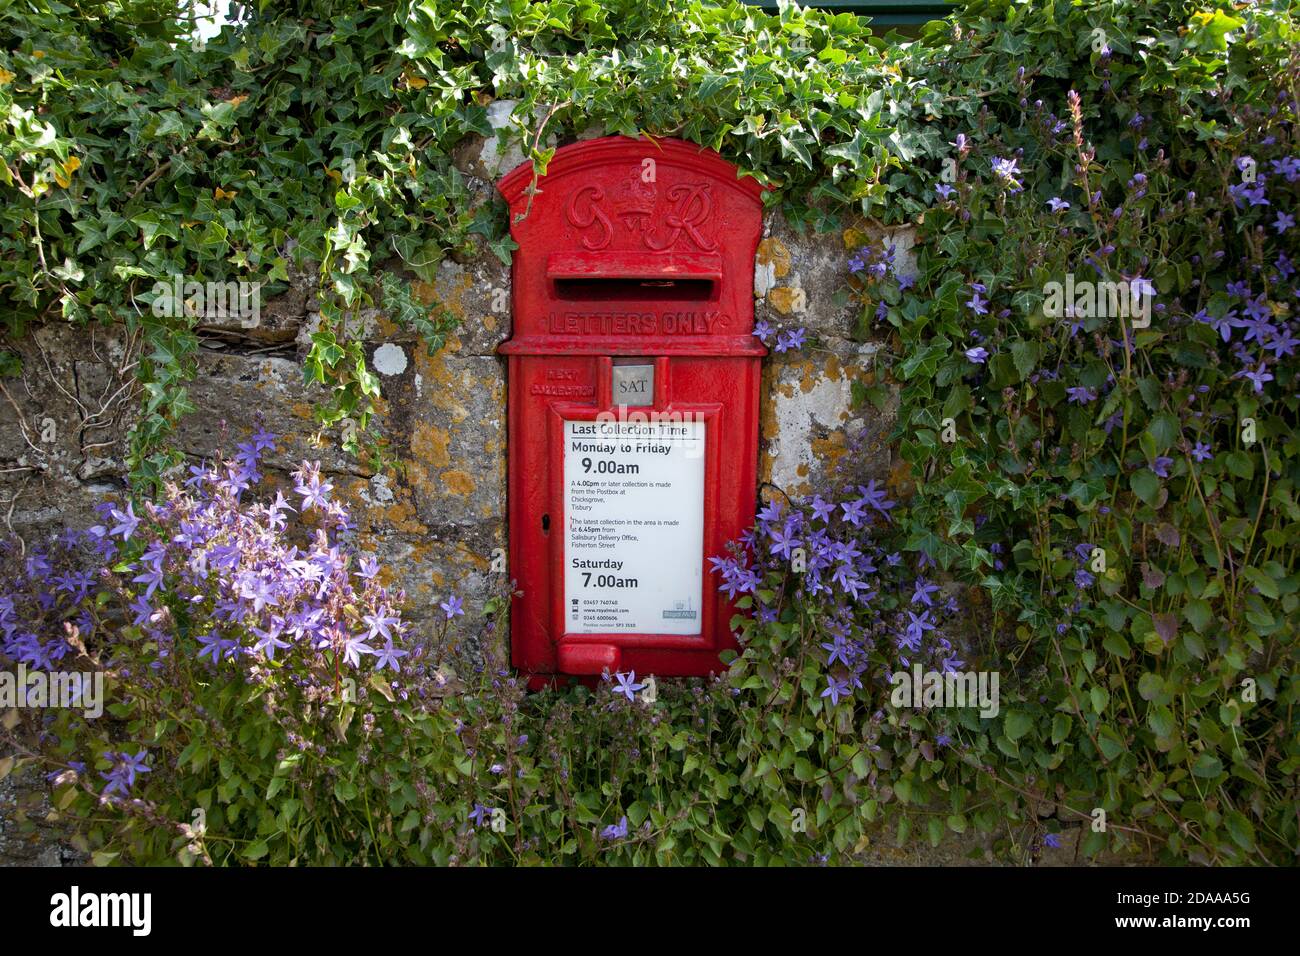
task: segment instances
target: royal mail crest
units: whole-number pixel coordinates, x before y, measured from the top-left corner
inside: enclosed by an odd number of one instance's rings
[[[664,251],[683,246],[706,252],[717,251],[718,243],[711,237],[713,210],[711,187],[708,183],[677,183],[662,191],[654,178],[647,179],[641,166],[635,166],[609,196],[600,186],[588,184],[574,190],[565,209],[566,220],[580,231],[582,246],[593,251],[607,248],[614,236],[614,222],[620,222],[628,233],[638,237],[642,246],[653,251]]]

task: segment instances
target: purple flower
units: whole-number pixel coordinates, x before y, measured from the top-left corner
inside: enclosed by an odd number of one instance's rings
[[[1154,297],[1157,293],[1157,289],[1152,281],[1141,276],[1135,276],[1129,282],[1130,295],[1133,301],[1137,301],[1143,297]]]
[[[193,489],[197,489],[206,481],[211,479],[214,474],[205,462],[196,466],[192,466],[188,469],[191,477],[184,480],[184,485],[188,488]]]
[[[269,432],[264,427],[259,426],[258,430],[251,438],[252,444],[255,451],[259,452],[263,450],[274,450],[277,436]]]
[[[806,334],[806,330],[802,328],[783,332],[779,336],[774,350],[779,353],[783,353],[790,350],[796,350],[803,347]]]
[[[840,504],[844,514],[843,517],[845,521],[859,527],[866,516],[864,510],[866,502],[860,498]]]
[[[381,636],[387,640],[392,641],[392,627],[399,624],[399,617],[385,613],[385,609],[381,608],[374,614],[363,615],[362,621],[368,626],[367,637],[372,638]]]
[[[266,629],[254,627],[250,630],[259,638],[254,645],[254,649],[263,652],[269,660],[274,660],[275,650],[290,647],[290,643],[279,639],[282,628],[276,624]],[[366,653],[374,653],[367,648]],[[353,661],[354,665],[360,661]]]
[[[819,494],[812,499],[811,504],[814,519],[820,520],[824,523],[829,524],[830,520],[834,513],[835,507],[833,503],[826,502]]]
[[[1275,358],[1292,355],[1300,344],[1300,339],[1294,337],[1289,329],[1283,329],[1275,333],[1265,348],[1273,352]]]
[[[132,579],[133,583],[143,583],[147,585],[145,593],[145,598],[151,598],[156,590],[164,582],[164,574],[161,568],[156,566],[146,567],[146,569]]]
[[[1210,325],[1220,336],[1221,340],[1225,343],[1231,339],[1232,329],[1236,326],[1237,314],[1235,310],[1230,310],[1222,317],[1211,317],[1205,309],[1201,309],[1192,317],[1197,321]]]
[[[198,638],[201,648],[199,655],[199,659],[210,656],[213,664],[217,664],[223,655],[227,653],[233,642],[220,638],[216,631],[202,635]]]
[[[1086,404],[1095,401],[1098,397],[1096,392],[1090,388],[1084,386],[1068,387],[1066,391],[1069,397],[1069,401],[1080,404]]]
[[[602,838],[606,840],[614,840],[623,839],[627,837],[629,831],[628,822],[628,818],[624,815],[617,824],[612,824],[604,828],[601,833]]]
[[[793,550],[799,546],[800,538],[789,530],[773,527],[769,533],[773,543],[770,547],[770,552],[786,559],[791,559]]]
[[[464,614],[462,601],[457,596],[451,595],[447,601],[439,604],[439,606],[444,612],[448,621],[452,620],[456,616]]]
[[[613,689],[614,694],[622,694],[630,701],[634,701],[636,692],[642,690],[645,685],[635,682],[636,675],[634,670],[628,673],[616,672],[613,677],[617,684]]]
[[[1014,178],[1021,172],[1017,167],[1018,159],[1012,158],[993,157],[991,161],[992,170],[996,178],[1013,193],[1020,192],[1023,186]]]
[[[253,602],[253,611],[260,614],[266,607],[278,604],[278,599],[272,583],[254,572],[246,572],[239,576],[238,584],[240,597]]]
[[[390,638],[376,656],[376,669],[381,670],[390,666],[394,672],[400,673],[400,666],[399,661],[401,657],[408,656],[409,652],[395,648]]]
[[[1072,205],[1067,201],[1062,200],[1058,197],[1053,197],[1048,200],[1048,205],[1051,206],[1053,212],[1057,212],[1058,213],[1069,209]]]
[[[1293,216],[1283,211],[1278,211],[1277,215],[1273,224],[1276,233],[1280,235],[1284,233],[1290,228],[1295,226],[1296,222]]]
[[[369,645],[365,643],[366,639],[364,635],[353,635],[344,643],[343,652],[343,661],[353,667],[360,667],[360,655],[376,655],[376,651]]]
[[[928,607],[933,605],[933,600],[930,595],[939,591],[939,586],[928,583],[923,577],[919,576],[915,579],[914,586],[914,593],[910,602],[914,604],[920,603]]]
[[[155,612],[153,608],[147,603],[146,599],[143,595],[139,595],[134,602],[129,605],[128,609],[135,612],[135,617],[132,622],[132,626],[139,627],[150,621]]]
[[[1229,186],[1228,191],[1237,207],[1241,209],[1248,201],[1250,206],[1272,205],[1266,197],[1264,181],[1260,180],[1254,185],[1244,182],[1237,183]]]
[[[972,348],[965,350],[964,355],[972,364],[981,364],[985,363],[990,354],[983,346],[977,346]]]
[[[302,508],[305,512],[314,506],[324,509],[328,506],[328,496],[333,487],[331,483],[322,479],[319,473],[319,462],[315,462],[310,465],[306,463],[297,471],[293,473],[296,480],[295,491],[303,497]]]
[[[1191,451],[1192,457],[1198,462],[1202,462],[1211,459],[1213,456],[1210,445],[1205,443],[1197,442]]]
[[[1264,382],[1271,381],[1275,378],[1266,371],[1266,366],[1264,362],[1260,362],[1258,368],[1253,371],[1247,366],[1233,376],[1234,378],[1243,377],[1252,382],[1254,392],[1262,395]]]
[[[820,647],[828,651],[827,666],[833,666],[837,660],[846,666],[851,666],[851,651],[846,638],[843,634],[836,634],[831,643],[821,643]]]
[[[823,698],[830,697],[832,706],[836,706],[841,697],[849,696],[849,685],[846,681],[833,675],[827,675],[828,684],[827,688],[823,690],[819,696]]]
[[[905,612],[909,620],[905,629],[904,635],[900,640],[900,646],[905,647],[915,652],[920,650],[923,637],[926,632],[935,629],[935,625],[930,620],[930,610],[925,610],[919,616],[909,610]]]
[[[128,502],[126,510],[112,509],[110,513],[113,520],[118,524],[109,532],[113,535],[121,534],[124,541],[130,538],[140,523],[140,519],[135,515],[132,502]]]
[[[1169,476],[1168,467],[1173,464],[1173,458],[1165,456],[1157,456],[1151,466],[1151,469],[1158,477],[1167,479]]]
[[[1285,157],[1280,160],[1272,160],[1271,165],[1274,172],[1285,177],[1288,182],[1296,182],[1300,177],[1300,158],[1294,157]]]
[[[858,486],[859,500],[879,513],[887,516],[888,511],[894,507],[896,503],[888,500],[885,496],[885,490],[877,487],[877,479],[871,479],[866,486]]]
[[[106,751],[103,755],[111,761],[113,765],[108,772],[101,772],[100,775],[107,783],[102,793],[106,796],[116,793],[126,798],[135,782],[137,774],[152,772],[146,763],[147,756],[144,751],[134,755],[123,752]]]

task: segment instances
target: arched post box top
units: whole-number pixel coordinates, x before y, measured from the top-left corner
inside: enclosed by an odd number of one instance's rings
[[[518,245],[512,261],[514,337],[500,347],[505,354],[706,354],[759,356],[767,352],[753,336],[753,262],[761,234],[763,185],[751,177],[738,178],[738,168],[710,149],[680,140],[614,136],[575,143],[557,150],[535,188],[531,162],[517,167],[497,184],[510,206],[511,235]]]
[[[647,158],[679,165],[720,184],[729,185],[749,197],[761,207],[761,197],[766,188],[752,176],[739,178],[739,168],[711,149],[680,139],[647,137],[634,138],[619,135],[599,138],[573,143],[557,150],[548,164],[545,181],[554,182],[560,177],[592,168],[630,161],[639,165]],[[533,170],[531,161],[526,161],[507,174],[498,182],[498,189],[512,208],[521,200],[526,201],[526,190],[532,180]]]

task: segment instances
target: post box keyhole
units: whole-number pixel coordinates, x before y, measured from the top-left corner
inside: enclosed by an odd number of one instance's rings
[[[541,526],[544,533],[548,533],[550,523],[549,514],[544,513],[541,518]]]

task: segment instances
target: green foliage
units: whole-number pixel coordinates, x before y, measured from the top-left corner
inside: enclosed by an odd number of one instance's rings
[[[950,197],[936,196],[940,169],[901,171],[890,182],[937,198],[917,232],[917,282],[903,294],[867,287],[869,317],[883,300],[882,318],[896,335],[894,373],[904,379],[896,438],[917,490],[898,520],[903,540],[987,595],[995,615],[992,637],[1003,674],[1015,672],[1014,703],[995,742],[1000,792],[1013,818],[1018,793],[1108,812],[1111,836],[1089,833],[1084,850],[1155,841],[1169,858],[1206,863],[1294,863],[1300,738],[1295,716],[1300,599],[1296,355],[1262,346],[1295,325],[1290,261],[1300,250],[1295,231],[1273,220],[1295,209],[1296,90],[1300,69],[1295,20],[1281,11],[1127,3],[1049,4],[1039,10],[1006,3],[974,3],[965,15],[961,41],[933,25],[927,39],[946,51],[928,76],[981,97],[952,97],[943,124],[953,166]],[[1074,316],[1053,312],[1049,282],[1147,279],[1154,284],[1150,320],[1084,307]],[[1018,160],[1014,184],[992,170],[997,158]],[[1276,332],[1246,333],[1251,315],[1267,318]],[[974,365],[963,350],[978,344],[990,353],[986,365]],[[1274,377],[1257,389],[1243,373],[1258,368]],[[974,282],[986,288],[984,315],[971,300]],[[956,441],[940,438],[945,418],[955,427]]]

